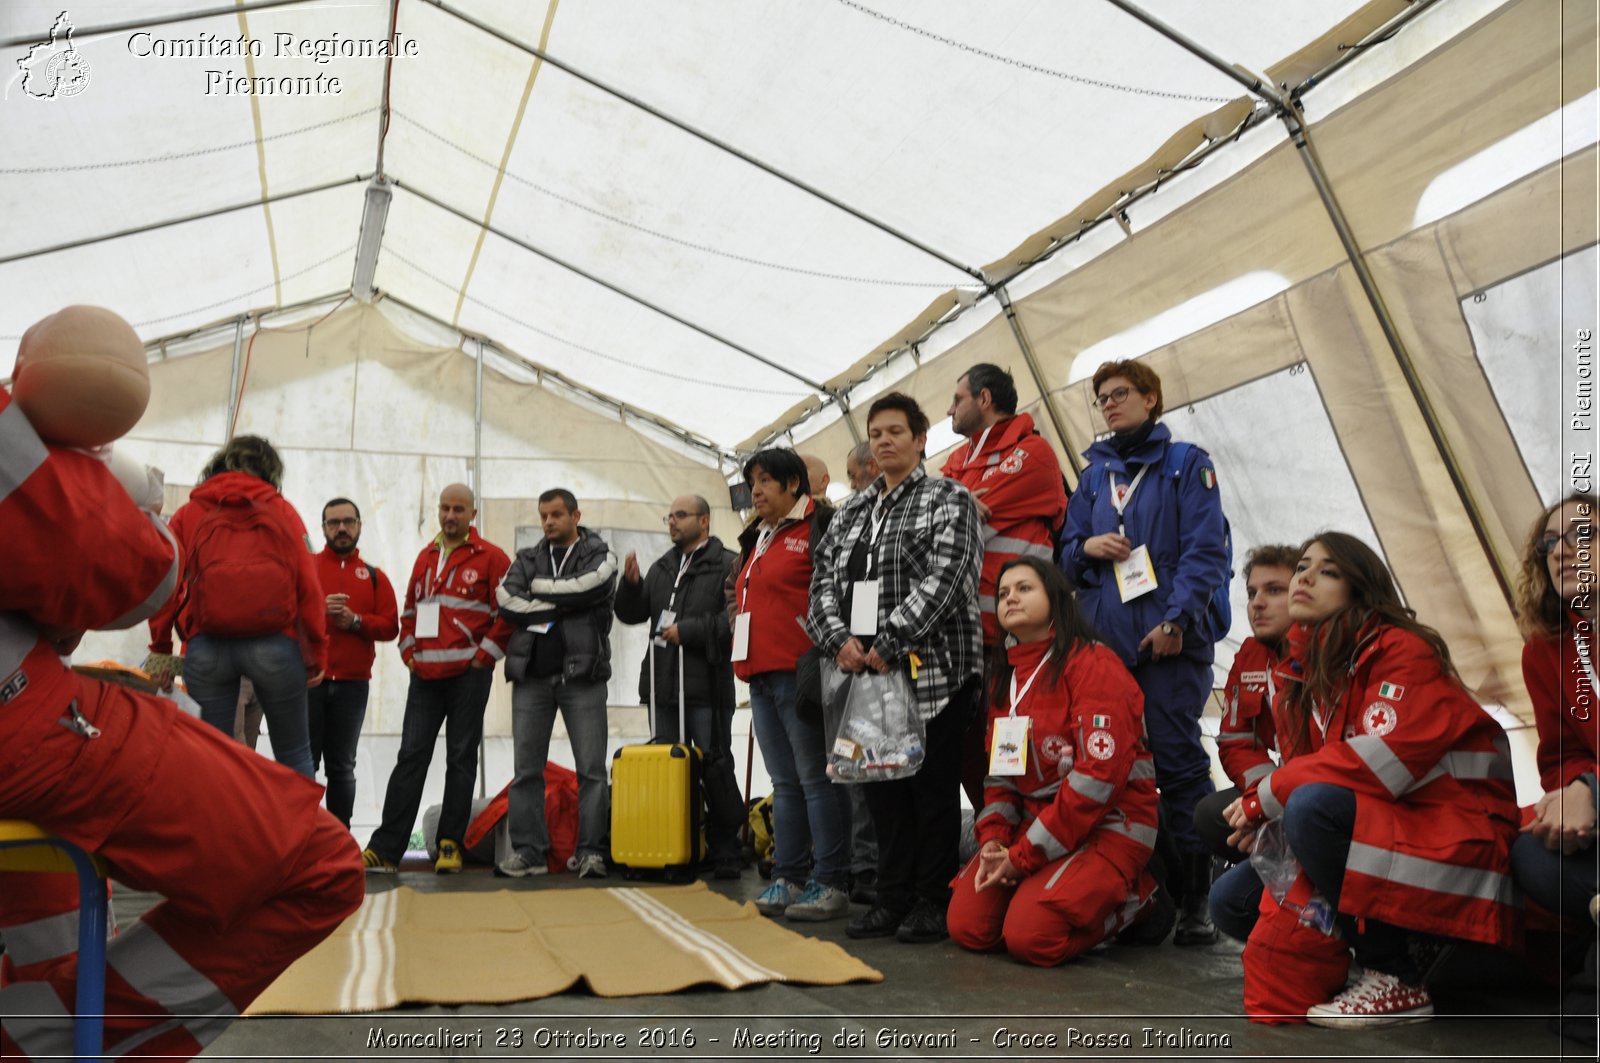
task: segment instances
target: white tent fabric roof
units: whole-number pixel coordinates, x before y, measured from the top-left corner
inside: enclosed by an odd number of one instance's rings
[[[416,52],[393,63],[382,171],[399,185],[378,262],[377,288],[447,322],[728,447],[756,433],[845,369],[952,286],[980,287],[979,271],[1151,153],[1175,130],[1241,95],[1236,83],[1101,0],[1057,4],[859,3],[468,3],[441,5],[404,0],[393,6],[397,32]],[[16,61],[45,39],[61,10],[58,1],[18,0],[0,10],[0,69],[12,73],[0,111],[0,198],[7,220],[0,247],[0,374],[7,372],[19,333],[44,308],[84,300],[118,307],[149,339],[348,288],[360,223],[362,178],[376,171],[386,72],[383,59],[283,57],[281,45],[382,41],[392,12],[389,2],[253,5],[205,18],[183,17],[206,6],[177,3],[81,3],[67,12],[92,80],[78,96],[40,100],[23,93]],[[1264,70],[1324,33],[1361,5],[1345,2],[1201,5],[1168,1],[1148,9],[1237,63]],[[530,46],[717,139],[938,252],[939,258],[530,54]],[[224,78],[321,76],[339,79],[338,94],[218,95]],[[532,253],[535,247],[782,367],[774,368]],[[38,257],[14,255],[252,202],[214,217]],[[245,33],[262,55],[170,55],[215,50]],[[93,26],[173,20],[95,35]]]

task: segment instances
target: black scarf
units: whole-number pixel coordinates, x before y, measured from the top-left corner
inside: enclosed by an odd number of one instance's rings
[[[1118,455],[1126,461],[1129,454],[1141,446],[1148,440],[1156,425],[1156,421],[1152,419],[1146,421],[1137,428],[1129,432],[1113,434],[1110,443]]]

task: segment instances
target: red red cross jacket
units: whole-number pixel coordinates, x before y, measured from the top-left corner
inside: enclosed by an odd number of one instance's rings
[[[347,595],[346,606],[358,615],[360,625],[343,631],[328,620],[329,642],[327,678],[331,680],[362,681],[370,679],[376,643],[395,639],[398,632],[398,611],[394,592],[385,572],[363,561],[357,549],[341,556],[327,546],[315,558],[323,596],[339,593]]]
[[[1436,653],[1419,637],[1390,625],[1373,624],[1361,636],[1345,696],[1311,727],[1306,748],[1298,750],[1280,693],[1274,708],[1284,763],[1246,793],[1244,807],[1253,820],[1278,817],[1297,786],[1331,782],[1357,794],[1357,818],[1340,897],[1340,911],[1421,931],[1499,945],[1515,943],[1519,923],[1508,855],[1519,825],[1508,742],[1502,728],[1442,668]],[[1296,624],[1288,635],[1289,658],[1275,672],[1281,687],[1296,681],[1311,633]]]
[[[995,591],[1000,567],[1018,556],[1035,556],[1053,562],[1052,532],[1063,523],[1067,502],[1059,461],[1047,441],[1037,432],[1031,415],[1023,413],[996,423],[987,434],[955,449],[940,472],[968,487],[993,512],[982,528],[984,555],[978,590],[985,646],[993,645],[1002,637],[995,615]]]
[[[399,652],[416,676],[423,679],[447,678],[461,674],[473,663],[489,666],[502,659],[513,627],[500,616],[495,592],[511,564],[502,549],[482,539],[475,528],[469,528],[466,542],[452,550],[440,568],[441,547],[437,538],[422,550],[414,564],[400,620]],[[416,634],[418,604],[439,606],[438,635],[420,639]]]
[[[1055,661],[1048,661],[1017,705],[1017,714],[1031,719],[1025,774],[1012,776],[989,775],[985,780],[984,805],[975,822],[978,844],[995,839],[1008,846],[1012,864],[1026,876],[1082,846],[1093,832],[1110,832],[1119,843],[1102,846],[1102,852],[1114,850],[1128,861],[1124,871],[1132,878],[1145,866],[1156,839],[1158,816],[1154,765],[1144,739],[1143,694],[1115,652],[1097,643],[1074,650],[1057,685],[1048,679]],[[1049,641],[1017,645],[1007,651],[1020,691],[1049,648]],[[1000,705],[991,706],[987,748],[993,749],[996,721],[1009,715],[1009,695],[1002,689]]]
[[[1271,708],[1276,681],[1272,671],[1278,666],[1278,657],[1270,646],[1253,637],[1248,637],[1238,650],[1225,685],[1225,704],[1217,738],[1219,758],[1228,777],[1242,793],[1277,765],[1272,756],[1277,750],[1275,726]]]
[[[1535,712],[1538,736],[1537,763],[1544,791],[1549,792],[1561,789],[1585,775],[1596,775],[1600,766],[1600,690],[1596,688],[1578,650],[1581,644],[1592,665],[1600,675],[1599,646],[1593,632],[1593,622],[1575,614],[1569,615],[1569,629],[1556,639],[1534,639],[1525,644],[1523,655],[1523,675]]]

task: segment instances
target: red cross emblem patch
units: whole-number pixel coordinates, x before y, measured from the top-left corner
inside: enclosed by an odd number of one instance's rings
[[[1040,754],[1043,759],[1052,762],[1059,762],[1065,757],[1070,764],[1072,753],[1068,740],[1059,735],[1047,735],[1040,741]]]
[[[1090,734],[1085,744],[1089,754],[1097,760],[1108,760],[1115,754],[1116,746],[1115,739],[1105,730],[1096,730]]]
[[[367,580],[371,578],[370,571],[364,566],[359,566],[354,572],[355,578],[359,580]]]
[[[479,574],[476,570],[470,569],[464,569],[461,573],[461,582],[468,586],[475,584],[479,578]]]
[[[1376,701],[1367,707],[1363,714],[1362,721],[1364,730],[1368,734],[1381,736],[1390,733],[1397,724],[1397,711],[1395,706],[1388,702]]]

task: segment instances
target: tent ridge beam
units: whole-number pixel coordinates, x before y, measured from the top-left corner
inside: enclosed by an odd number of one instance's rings
[[[87,246],[211,218],[238,211],[318,193],[367,181],[371,175],[358,175],[354,177],[324,183],[319,185],[253,198],[246,201],[193,214],[86,238],[0,257],[0,265]]]
[[[988,279],[981,269],[966,263],[794,176],[642,100],[591,75],[535,46],[526,43],[439,0],[423,0],[442,11],[502,42],[535,57],[592,87],[648,114],[711,146],[748,164],[910,246],[988,285]]]
[[[612,282],[589,272],[580,267],[444,202],[413,185],[391,178],[393,184],[435,207],[475,227],[486,231],[641,306],[645,307],[683,326],[744,355],[805,385],[811,390],[824,395],[830,394],[826,386],[709,329],[693,322]]]

